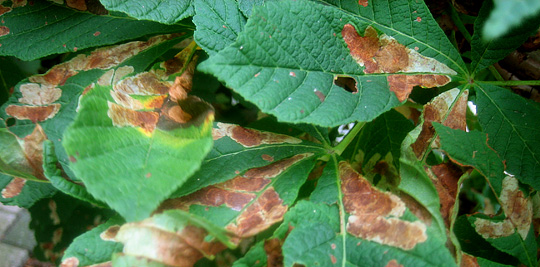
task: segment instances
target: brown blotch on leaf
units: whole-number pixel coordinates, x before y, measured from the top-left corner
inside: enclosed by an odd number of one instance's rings
[[[51,87],[34,83],[27,83],[20,85],[19,90],[23,96],[18,99],[20,103],[25,104],[38,106],[51,104],[60,98],[62,94],[62,90],[55,87]]]
[[[139,95],[144,95],[167,94],[169,90],[169,86],[164,82],[160,81],[156,74],[151,72],[144,72],[134,76],[126,78],[113,86],[114,90],[128,95],[132,94]]]
[[[44,121],[51,118],[55,116],[60,109],[61,105],[59,104],[53,104],[45,106],[26,106],[10,105],[5,109],[7,114],[19,120],[23,120],[28,119],[35,123],[38,122]]]
[[[0,37],[3,36],[4,36],[10,33],[10,29],[8,27],[4,26],[0,26]]]
[[[272,155],[263,154],[262,156],[261,154],[262,159],[266,161],[272,162],[274,161],[274,157],[270,156]]]
[[[186,99],[187,95],[191,90],[193,85],[193,77],[198,57],[199,56],[194,56],[184,71],[180,76],[176,77],[174,82],[170,89],[169,93],[171,100],[176,101],[182,100]]]
[[[400,74],[398,75],[389,75],[387,79],[391,91],[394,92],[397,98],[400,102],[405,100],[413,90],[414,86],[418,86],[428,88],[436,87],[445,85],[451,81],[451,80],[448,76],[442,75],[425,74],[419,75],[406,75]]]
[[[75,157],[71,155],[69,157],[69,161],[73,163],[76,163],[77,161]]]
[[[360,5],[364,7],[367,7],[368,5],[368,0],[359,0],[358,3]]]
[[[216,128],[212,130],[212,132],[215,141],[222,137],[227,136],[245,147],[252,147],[259,146],[265,144],[283,144],[281,143],[297,144],[303,142],[299,139],[285,135],[266,132],[245,128],[237,125],[222,123],[218,123]]]
[[[97,31],[92,35],[96,37],[100,35],[102,33],[99,31]]]
[[[322,102],[324,102],[325,98],[325,95],[320,91],[316,89],[313,90],[315,94],[319,99]]]
[[[175,105],[166,110],[165,116],[166,115],[167,116],[174,121],[178,123],[186,123],[191,120],[192,116],[184,111],[180,106],[176,105]]]
[[[257,196],[256,195],[248,192],[239,192],[228,190],[224,188],[216,186],[209,186],[189,195],[176,200],[165,201],[161,208],[168,207],[166,208],[173,207],[187,210],[190,205],[195,204],[206,206],[218,207],[224,205],[238,211],[242,209]]]
[[[472,256],[468,254],[462,253],[460,267],[478,267],[480,266],[476,257]]]
[[[509,236],[516,232],[525,240],[527,237],[533,216],[533,205],[529,198],[520,190],[518,180],[512,176],[508,176],[504,178],[502,185],[503,188],[499,198],[501,203],[501,207],[503,210],[506,217],[502,222],[494,222],[488,219],[478,218],[474,221],[476,231],[485,238],[497,238]]]
[[[270,179],[260,178],[249,178],[238,176],[221,184],[220,187],[225,189],[232,190],[240,192],[257,192],[262,190],[267,185],[272,181]]]
[[[9,7],[5,7],[1,5],[0,5],[0,16],[11,11],[13,9]]]
[[[430,226],[432,222],[432,217],[430,212],[421,204],[415,199],[409,195],[403,192],[402,191],[399,197],[401,197],[400,198],[414,215],[427,225]]]
[[[396,259],[393,259],[389,261],[385,266],[386,267],[403,267],[403,265],[399,264]]]
[[[105,241],[116,241],[116,239],[115,239],[117,234],[120,229],[120,226],[118,225],[113,225],[108,228],[100,234],[100,238]]]
[[[63,260],[60,266],[61,267],[78,267],[79,265],[79,259],[75,257],[70,257],[68,258]]]
[[[148,111],[136,111],[120,106],[120,105],[109,102],[109,109],[107,113],[109,117],[112,121],[114,126],[119,127],[124,127],[128,126],[137,127],[141,127],[145,132],[150,133],[155,129],[157,123],[160,115],[156,112]]]
[[[81,11],[87,11],[86,0],[66,0],[66,2],[67,6]]]
[[[336,264],[337,262],[337,258],[333,255],[331,254],[329,255],[331,260],[332,264]]]
[[[443,218],[447,227],[450,227],[450,222],[452,215],[451,213],[453,209],[457,197],[458,187],[458,182],[460,178],[463,173],[461,169],[454,165],[450,163],[445,163],[437,165],[431,167],[430,170],[426,170],[432,181],[438,193],[440,201],[441,206],[440,210]]]
[[[411,146],[415,154],[418,158],[422,158],[424,154],[428,151],[428,147],[431,143],[431,139],[435,136],[435,130],[431,123],[438,122],[454,129],[466,130],[466,115],[468,95],[468,91],[463,92],[450,111],[450,104],[455,101],[455,97],[457,97],[459,92],[457,89],[453,89],[438,96],[429,103],[424,106],[423,117],[423,122],[421,131],[416,141]],[[446,116],[449,112],[450,114]]]
[[[343,201],[346,212],[350,213],[347,225],[347,231],[353,235],[358,237],[379,243],[400,248],[406,250],[412,249],[419,243],[427,241],[426,229],[426,225],[419,221],[411,222],[398,219],[405,212],[405,204],[396,196],[390,193],[381,191],[373,186],[363,177],[359,174],[346,162],[340,162],[339,167],[339,171],[341,179],[341,189],[343,193]]]
[[[18,196],[21,192],[26,182],[26,179],[21,178],[17,177],[14,177],[10,182],[1,192],[2,197],[7,199],[8,198],[12,198]]]
[[[354,94],[358,93],[357,81],[354,78],[346,76],[335,76],[334,80],[334,84],[345,89],[345,90]]]
[[[310,153],[305,153],[303,154],[299,154],[289,158],[284,159],[268,165],[261,167],[251,169],[246,172],[243,176],[247,178],[272,178],[277,176],[285,170],[291,166],[305,158],[306,158],[314,154]]]
[[[31,167],[34,171],[33,173],[36,178],[43,180],[47,180],[43,173],[43,143],[47,138],[42,128],[38,123],[36,125],[32,133],[27,136],[23,138],[23,147],[26,158]]]
[[[267,266],[283,266],[283,262],[284,258],[282,252],[282,244],[280,240],[276,238],[272,238],[272,239],[265,240],[264,245],[264,250],[266,254],[267,260]]]

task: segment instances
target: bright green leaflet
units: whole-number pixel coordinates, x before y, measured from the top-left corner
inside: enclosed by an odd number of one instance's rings
[[[9,28],[9,34],[4,36],[0,37],[0,55],[11,55],[24,60],[31,60],[58,53],[73,52],[91,47],[108,45],[140,37],[162,33],[183,32],[188,29],[182,25],[174,25],[170,26],[148,21],[138,21],[123,17],[100,16],[85,12],[81,12],[65,7],[56,5],[48,1],[34,1],[32,5],[16,8],[12,11],[4,14],[0,17],[5,23],[1,25]]]
[[[220,51],[231,44],[236,40],[238,35],[242,30],[246,22],[246,20],[238,8],[238,3],[234,0],[197,0],[195,4],[196,15],[193,17],[193,21],[197,28],[194,34],[195,39],[199,46],[205,50],[208,54],[212,55]]]
[[[473,167],[488,179],[489,184],[494,192],[499,195],[502,189],[502,181],[504,177],[504,166],[501,160],[493,149],[487,145],[487,139],[486,134],[478,131],[465,132],[460,130],[455,130],[447,127],[435,122],[433,124],[441,140],[441,148],[455,161],[461,164]]]
[[[540,14],[540,2],[535,0],[494,0],[494,8],[482,29],[485,36],[489,39],[499,38],[516,27],[524,25],[528,18]]]
[[[477,105],[479,121],[484,132],[488,134],[488,144],[494,149],[506,163],[506,171],[516,176],[522,182],[530,185],[537,190],[540,190],[540,130],[540,119],[540,104],[525,99],[503,88],[491,85],[480,83],[475,84],[477,99]]]
[[[173,24],[183,19],[191,16],[194,14],[194,10],[192,0],[161,0],[157,1],[153,0],[132,1],[112,0],[100,0],[107,10],[125,12],[130,16],[142,20],[150,20],[166,24]]]
[[[335,126],[356,120],[363,121],[370,121],[382,113],[399,104],[393,92],[389,91],[386,75],[366,75],[352,57],[340,33],[345,24],[352,23],[361,31],[369,25],[395,38],[399,42],[410,48],[418,48],[418,52],[441,62],[459,73],[465,72],[461,58],[440,30],[428,33],[426,26],[435,23],[424,4],[411,4],[407,1],[393,1],[398,8],[384,6],[383,2],[374,2],[376,14],[366,14],[371,8],[356,10],[356,13],[340,8],[302,1],[283,1],[278,3],[270,2],[255,11],[235,43],[211,57],[200,66],[201,70],[214,74],[227,85],[255,104],[264,112],[274,115],[281,121],[298,123],[303,122],[326,126]],[[358,93],[352,94],[333,82],[337,75],[349,76],[357,81]],[[393,17],[389,12],[403,13],[405,8],[417,11],[414,18]],[[415,25],[416,16],[421,16],[423,24]]]
[[[122,244],[114,241],[105,241],[99,236],[110,227],[116,225],[120,225],[124,223],[123,219],[118,216],[111,218],[106,222],[81,235],[74,239],[70,246],[66,250],[62,259],[64,261],[69,258],[73,257],[77,258],[80,266],[86,266],[106,262],[111,260],[112,253],[120,252],[122,249]]]
[[[512,51],[519,47],[530,35],[537,31],[540,24],[540,12],[536,15],[525,19],[518,28],[504,34],[504,28],[509,25],[508,17],[524,15],[521,13],[513,13],[506,16],[496,19],[492,16],[498,12],[507,12],[507,10],[503,11],[498,8],[512,2],[516,3],[521,2],[513,0],[498,1],[499,3],[490,15],[490,11],[492,11],[493,5],[491,1],[484,1],[484,2],[474,26],[474,32],[471,43],[471,53],[472,57],[471,72],[476,73],[507,56]],[[505,27],[496,27],[497,31],[502,31],[501,37],[496,38],[486,38],[484,29],[489,28],[496,29],[492,26],[503,23]],[[531,1],[537,4],[540,11],[540,2],[536,1]],[[491,33],[489,36],[493,36]],[[488,15],[490,16],[488,20]]]

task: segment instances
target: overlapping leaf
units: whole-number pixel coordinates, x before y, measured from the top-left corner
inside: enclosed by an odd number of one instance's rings
[[[532,34],[537,31],[540,24],[540,12],[537,15],[528,18],[523,22],[521,26],[506,33],[505,28],[509,26],[508,17],[523,16],[522,12],[509,14],[506,16],[501,16],[498,20],[495,14],[509,11],[510,10],[500,7],[512,2],[518,3],[512,0],[509,1],[496,1],[496,8],[492,10],[493,6],[492,1],[485,1],[479,14],[475,22],[474,31],[471,43],[471,51],[472,59],[471,72],[475,73],[504,58],[509,53],[517,48]],[[540,11],[540,4],[535,1],[530,1],[538,5]],[[494,25],[501,25],[501,22],[504,27],[498,27]],[[497,38],[493,38],[497,35],[501,35]],[[495,32],[499,32],[499,34],[492,34]],[[490,28],[490,30],[485,29]]]
[[[477,94],[477,104],[479,121],[484,132],[488,134],[488,141],[490,146],[497,151],[503,161],[505,159],[506,171],[514,175],[522,182],[530,185],[539,191],[540,187],[540,132],[537,130],[540,129],[540,106],[536,103],[525,99],[503,88],[487,84],[477,83],[475,87]]]
[[[194,10],[192,0],[168,0],[154,1],[150,0],[140,1],[105,0],[104,0],[99,1],[110,11],[118,11],[126,13],[130,16],[142,20],[151,20],[167,24],[173,24],[194,14]]]
[[[201,162],[212,146],[211,127],[213,119],[213,110],[210,105],[196,97],[188,96],[196,60],[192,57],[197,45],[193,43],[172,59],[156,65],[151,71],[125,77],[126,72],[116,71],[112,79],[112,72],[100,81],[82,99],[76,119],[64,135],[64,146],[69,156],[72,170],[85,184],[91,194],[99,200],[106,202],[129,221],[144,219],[170,194],[186,181],[199,167]],[[133,69],[126,65],[127,74]]]
[[[270,2],[258,9],[256,15],[252,15],[236,42],[212,57],[201,66],[202,70],[212,73],[248,100],[254,103],[263,111],[274,115],[281,121],[310,123],[327,126],[334,126],[356,120],[369,121],[405,100],[414,86],[434,87],[448,83],[451,75],[465,72],[462,60],[442,32],[436,31],[436,23],[423,3],[410,3],[406,1],[393,1],[391,8],[383,2],[370,2],[373,6],[364,7],[352,2],[350,6],[337,7],[299,1],[283,1],[276,3]],[[411,71],[415,74],[405,75]]]
[[[514,0],[493,0],[494,4],[494,8],[490,14],[486,22],[481,29],[484,35],[489,39],[499,38],[511,30],[514,30],[516,27],[528,24],[530,18],[534,16],[540,19],[540,2],[533,0],[520,1]],[[538,23],[536,23],[533,27],[538,26]]]
[[[148,21],[135,21],[129,18],[123,17],[102,16],[76,10],[66,7],[57,5],[48,1],[32,1],[32,5],[28,4],[11,7],[2,7],[0,14],[1,23],[0,30],[0,55],[11,55],[24,60],[31,60],[58,53],[71,52],[87,48],[112,44],[148,35],[161,33],[184,32],[188,29],[184,26],[176,25],[170,26]],[[17,1],[17,3],[27,3],[27,1]]]

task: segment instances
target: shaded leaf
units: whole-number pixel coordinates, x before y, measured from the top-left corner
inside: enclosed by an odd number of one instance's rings
[[[426,30],[428,26],[437,26],[423,3],[410,3],[406,1],[394,1],[392,9],[383,2],[374,2],[375,8],[358,6],[355,2],[351,8],[329,6],[301,1],[283,1],[278,3],[270,2],[260,8],[251,17],[235,43],[211,57],[200,66],[202,70],[213,74],[248,100],[254,103],[264,112],[275,115],[280,121],[299,123],[303,122],[326,126],[335,126],[356,120],[369,121],[403,101],[415,85],[429,87],[444,85],[450,81],[450,75],[465,72],[460,57],[441,31]],[[395,12],[396,16],[389,16],[388,12]],[[416,74],[407,75],[408,71]]]
[[[494,8],[491,12],[482,29],[484,35],[489,39],[500,38],[506,33],[518,27],[518,31],[520,30],[521,26],[529,24],[531,17],[540,18],[540,2],[533,0],[520,1],[514,0],[493,0],[494,4]],[[531,26],[538,26],[538,20],[536,24]]]
[[[97,199],[105,202],[116,210],[128,221],[140,220],[145,218],[170,194],[186,181],[199,167],[201,162],[212,146],[211,129],[213,118],[213,110],[210,105],[196,97],[188,96],[191,86],[191,81],[196,59],[190,60],[197,46],[193,43],[174,58],[165,62],[156,64],[153,70],[122,78],[115,76],[115,81],[99,84],[83,97],[76,119],[64,135],[64,146],[71,162],[70,168],[85,184],[89,192]]]
[[[236,40],[238,35],[242,30],[246,22],[246,20],[240,12],[237,1],[233,0],[200,0],[194,2],[196,13],[193,19],[193,21],[197,28],[194,34],[194,37],[200,47],[202,47],[208,54],[212,55],[220,51],[231,44]]]
[[[6,57],[0,57],[0,103],[2,104],[7,101],[8,97],[10,96],[13,91],[13,87],[21,80],[25,78],[25,76],[18,66],[15,65],[12,58]]]
[[[525,99],[503,88],[491,85],[480,83],[475,84],[477,99],[477,105],[479,121],[484,132],[488,134],[488,142],[491,147],[497,151],[501,158],[505,161],[506,171],[517,177],[522,182],[533,186],[535,189],[540,190],[540,130],[540,119],[540,106],[536,103]]]
[[[150,1],[152,0],[136,1],[106,0],[99,0],[108,10],[123,12],[134,18],[141,20],[150,20],[168,24],[173,24],[178,22],[183,19],[193,15],[194,11],[192,3],[192,0],[179,0],[181,1],[172,0]]]
[[[540,24],[540,4],[536,1],[531,1],[527,4],[523,2],[513,0],[503,1],[499,1],[495,0],[495,9],[492,10],[493,6],[492,1],[484,1],[484,2],[474,26],[474,32],[471,43],[471,53],[473,61],[471,65],[471,72],[475,73],[506,57],[510,52],[518,48],[529,36],[537,31]],[[517,6],[519,5],[537,5],[539,13],[536,16],[528,17],[522,12],[514,13],[510,12],[509,6]],[[512,22],[508,18],[516,18],[521,17],[524,21],[516,28],[508,32]],[[500,14],[508,12],[508,14],[497,18]]]
[[[122,250],[122,244],[109,240],[105,240],[103,234],[108,228],[116,226],[118,227],[125,222],[120,217],[116,216],[111,218],[106,222],[75,238],[68,248],[66,250],[63,254],[61,267],[69,267],[84,266],[103,263],[111,261],[111,255]]]
[[[45,180],[42,167],[43,161],[43,150],[42,143],[47,138],[40,125],[38,123],[33,132],[22,139],[18,137],[5,128],[0,128],[0,143],[2,147],[0,149],[0,172],[4,174],[36,181]]]
[[[231,179],[251,168],[261,167],[267,165],[272,162],[281,160],[285,158],[304,153],[313,153],[319,156],[327,152],[322,146],[293,137],[287,135],[279,134],[251,129],[232,124],[220,123],[215,123],[213,131],[214,146],[205,159],[202,164],[200,170],[193,175],[188,180],[181,188],[171,195],[172,198],[180,197],[192,193],[209,185],[220,183]]]
[[[32,5],[19,6],[0,16],[3,22],[0,37],[0,55],[11,55],[24,60],[31,60],[58,53],[73,52],[87,48],[112,44],[152,34],[179,32],[188,30],[185,26],[175,25],[170,26],[148,21],[135,21],[129,18],[121,17],[101,16],[79,11],[66,7],[56,5],[48,1],[32,1]]]

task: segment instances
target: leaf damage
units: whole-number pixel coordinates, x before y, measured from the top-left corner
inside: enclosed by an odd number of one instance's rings
[[[237,125],[224,123],[217,123],[217,128],[213,128],[212,131],[213,139],[217,140],[226,136],[232,139],[236,142],[246,147],[254,147],[262,145],[281,144],[285,143],[292,144],[298,144],[302,142],[301,139],[285,135],[268,132],[260,131],[252,129],[242,127]]]
[[[427,241],[426,225],[419,221],[411,222],[398,219],[404,214],[406,207],[404,202],[396,196],[388,192],[383,192],[371,185],[369,181],[359,174],[346,162],[340,162],[339,167],[339,172],[341,179],[341,189],[343,193],[343,204],[346,212],[350,214],[347,224],[347,231],[354,236],[382,244],[397,247],[406,250],[411,250],[418,244]]]
[[[533,220],[533,204],[527,196],[526,198],[524,192],[520,190],[518,180],[512,176],[506,176],[503,180],[503,188],[499,198],[501,206],[506,216],[505,220],[496,222],[488,219],[478,218],[474,221],[474,225],[477,232],[485,238],[497,238],[509,236],[517,232],[524,241],[526,239]]]
[[[351,24],[344,24],[341,34],[350,51],[351,55],[359,65],[364,67],[364,73],[368,74],[377,73],[387,73],[391,74],[400,73],[434,73],[432,74],[414,74],[409,75],[401,74],[387,76],[388,83],[391,91],[395,93],[399,101],[404,101],[411,92],[414,86],[418,86],[430,88],[445,85],[451,81],[449,75],[453,75],[457,74],[456,72],[437,60],[423,56],[413,49],[410,49],[399,43],[392,37],[385,34],[379,35],[377,31],[373,27],[369,26],[364,30],[364,36],[360,36],[355,27]],[[360,5],[367,4],[367,2],[359,2]]]
[[[10,182],[1,192],[2,197],[7,199],[8,198],[12,198],[17,196],[21,193],[24,186],[27,180],[22,178],[16,177],[14,177]]]

